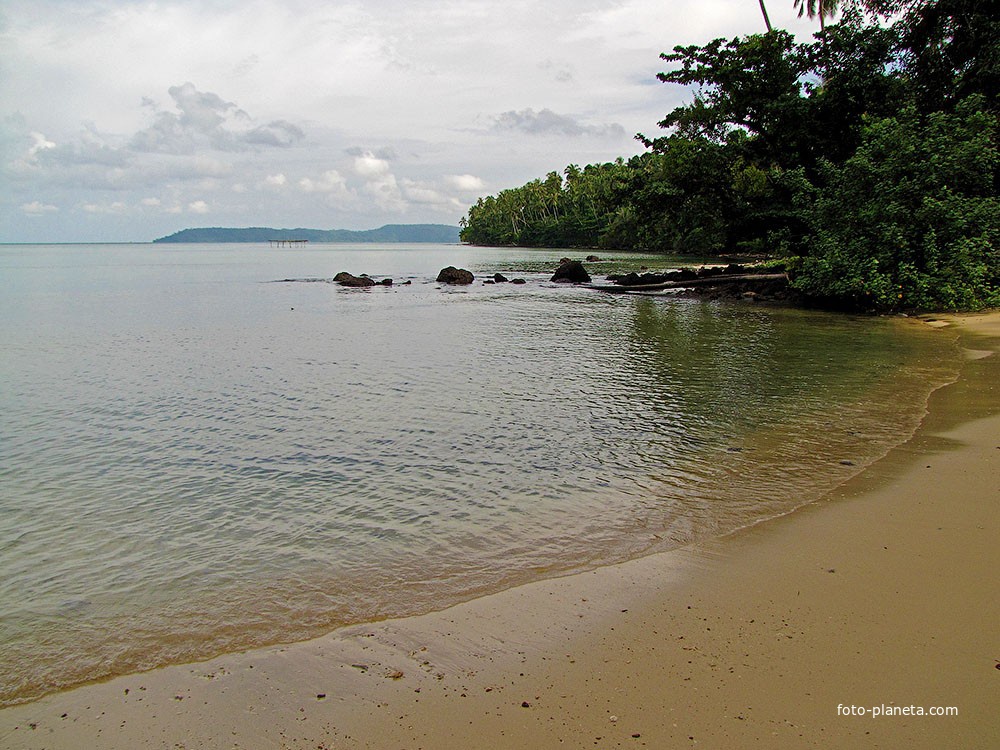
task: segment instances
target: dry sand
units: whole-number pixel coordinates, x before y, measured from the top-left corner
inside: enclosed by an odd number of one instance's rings
[[[958,382],[933,394],[929,415],[915,437],[819,503],[726,537],[600,570],[530,584],[428,615],[349,628],[308,643],[232,655],[91,685],[0,711],[0,748],[691,748],[1000,748],[1000,356],[1000,314],[957,318],[970,357]],[[957,716],[869,715],[872,706],[896,711],[956,707]],[[869,708],[867,716],[839,714],[838,706]]]

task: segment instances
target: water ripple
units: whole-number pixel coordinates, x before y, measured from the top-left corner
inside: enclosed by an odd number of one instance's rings
[[[58,317],[3,326],[0,466],[0,702],[18,701],[79,681],[281,640],[307,637],[339,624],[425,610],[537,576],[610,562],[738,527],[805,502],[879,456],[915,426],[928,392],[954,372],[954,352],[942,337],[895,323],[664,299],[615,298],[533,282],[515,293],[481,287],[446,293],[413,271],[413,286],[366,295],[342,295],[330,284],[174,285],[173,294],[143,298],[123,281],[115,312],[76,322]],[[264,262],[260,278],[284,278]],[[302,277],[327,278],[327,271],[302,269]]]

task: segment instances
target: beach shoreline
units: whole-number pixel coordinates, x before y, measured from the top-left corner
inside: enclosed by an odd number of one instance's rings
[[[1000,313],[942,318],[958,330],[969,357],[957,382],[933,393],[924,423],[910,440],[818,502],[720,538],[593,571],[532,583],[426,615],[346,628],[309,642],[242,653],[93,684],[0,710],[0,746],[12,748],[128,747],[242,748],[640,747],[940,747],[987,748],[999,733],[1000,603],[991,596],[999,563],[997,502],[1000,498]],[[936,707],[957,709],[957,716],[927,716]],[[877,706],[887,716],[856,715]]]

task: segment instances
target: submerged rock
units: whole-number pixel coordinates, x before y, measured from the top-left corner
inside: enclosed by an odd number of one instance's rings
[[[630,286],[634,286],[641,283],[641,278],[639,274],[635,272],[631,272],[627,274],[612,274],[607,277],[608,280],[620,285]]]
[[[562,283],[589,283],[591,278],[581,262],[570,260],[561,264],[552,277],[550,281]]]
[[[453,266],[449,266],[441,270],[437,277],[436,281],[440,283],[463,285],[473,283],[474,277],[472,273],[465,269],[458,269]]]
[[[340,272],[333,278],[334,282],[342,286],[351,287],[367,287],[374,286],[377,282],[366,276],[355,276],[347,272]]]
[[[496,283],[504,283],[509,281],[503,274],[499,273],[495,273],[493,276],[493,281]]]

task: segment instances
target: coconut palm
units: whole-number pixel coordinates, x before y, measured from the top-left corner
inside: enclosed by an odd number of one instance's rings
[[[819,16],[821,31],[825,30],[825,19],[833,17],[837,12],[839,5],[839,0],[793,0],[794,7],[798,9],[799,18],[806,14],[811,19]]]

